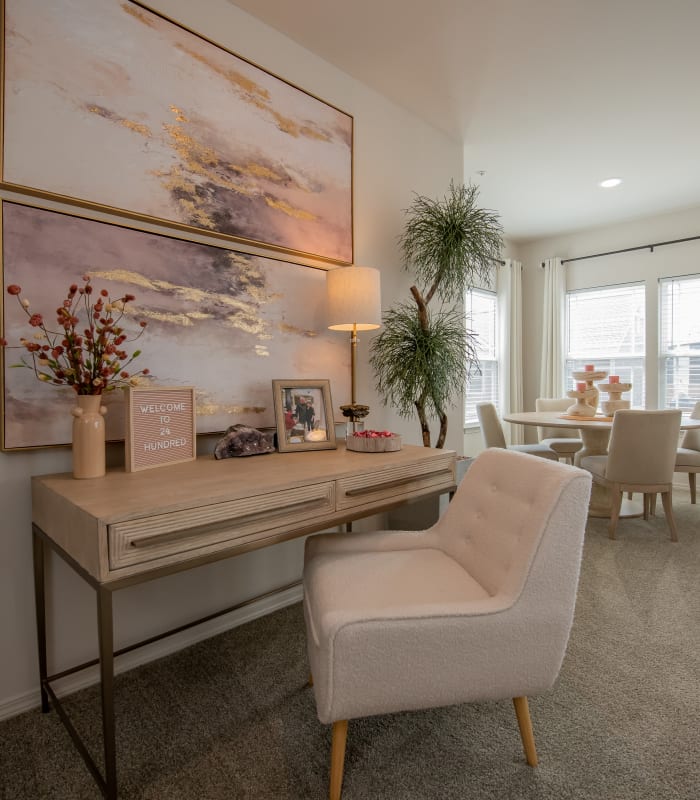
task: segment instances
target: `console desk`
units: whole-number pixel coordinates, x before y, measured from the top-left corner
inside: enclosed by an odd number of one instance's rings
[[[99,479],[76,480],[69,474],[37,476],[32,479],[32,520],[36,606],[42,710],[48,713],[51,700],[105,798],[117,799],[117,775],[113,687],[115,656],[205,621],[200,619],[114,652],[112,594],[116,590],[379,513],[419,497],[455,491],[455,452],[412,446],[390,453],[358,453],[339,449],[215,460],[212,455],[186,463],[138,472],[111,471]],[[44,566],[47,548],[57,553],[96,591],[99,657],[56,674],[49,674],[46,629]],[[104,742],[104,774],[90,756],[50,683],[99,662]],[[206,616],[207,620],[246,604],[251,600]]]

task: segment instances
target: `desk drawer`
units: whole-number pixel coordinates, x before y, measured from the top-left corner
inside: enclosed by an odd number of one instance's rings
[[[333,512],[335,507],[335,494],[333,481],[210,505],[114,523],[108,526],[109,570],[115,570],[156,561],[169,564],[190,558],[200,553],[248,543],[268,536],[275,532],[283,532],[297,524]]]
[[[437,458],[419,463],[392,466],[376,471],[370,471],[364,474],[337,480],[337,510],[344,510],[389,500],[393,498],[400,499],[404,496],[430,492],[442,488],[446,490],[454,485],[454,454],[448,453],[442,458]]]

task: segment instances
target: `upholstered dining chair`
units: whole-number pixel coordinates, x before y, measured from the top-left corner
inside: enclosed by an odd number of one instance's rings
[[[575,454],[582,448],[583,443],[576,430],[563,428],[543,427],[538,427],[538,436],[540,443],[548,446],[556,452],[559,458],[564,459],[573,465]],[[573,401],[569,398],[535,398],[535,409],[539,412],[564,412],[571,406]]]
[[[616,411],[613,420],[607,455],[584,456],[580,460],[580,467],[591,472],[593,481],[608,488],[611,495],[611,514],[609,528],[609,537],[614,540],[618,523],[623,492],[641,492],[644,496],[644,515],[646,519],[657,492],[661,495],[671,540],[677,542],[677,532],[672,510],[672,486],[682,411],[676,409],[653,411],[624,409]]]
[[[700,429],[694,429],[685,431],[681,444],[676,453],[675,472],[683,472],[688,473],[689,486],[691,499],[691,504],[696,504],[696,475],[700,470]],[[690,416],[691,418],[700,420],[700,400],[695,405],[694,409]]]
[[[331,725],[330,800],[340,799],[349,719],[463,703],[512,698],[528,765],[537,766],[537,757],[527,698],[551,688],[559,672],[572,624],[591,481],[587,472],[561,463],[503,449],[488,449],[475,458],[443,516],[429,530],[315,535],[307,539],[303,575],[307,647],[319,721]]]
[[[476,409],[484,443],[487,448],[501,448],[525,453],[553,460],[558,460],[559,456],[552,448],[545,444],[527,444],[507,445],[501,422],[494,404],[486,402],[476,404]]]

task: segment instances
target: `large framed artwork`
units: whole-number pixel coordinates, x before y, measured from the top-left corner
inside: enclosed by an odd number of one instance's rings
[[[338,263],[353,262],[352,187],[353,117],[133,0],[4,0],[3,183],[17,191],[117,213],[142,221],[157,221],[189,232],[202,231],[221,237]]]
[[[3,287],[19,285],[32,313],[41,313],[50,324],[69,286],[89,274],[97,292],[103,288],[113,297],[136,296],[129,304],[129,314],[148,323],[139,342],[138,369],[148,368],[150,374],[143,384],[164,387],[196,386],[197,433],[219,432],[238,422],[258,428],[273,427],[276,423],[270,382],[282,373],[307,378],[320,374],[329,379],[339,397],[350,396],[349,357],[343,342],[325,327],[325,271],[128,227],[9,201],[2,201],[3,335],[11,346],[32,334],[25,310]],[[21,348],[0,348],[3,363],[3,411],[2,448],[8,450],[69,443],[71,439],[71,409],[75,403],[72,389],[41,384],[30,369],[12,368],[26,352]],[[124,401],[121,389],[105,395],[107,439],[124,439]]]

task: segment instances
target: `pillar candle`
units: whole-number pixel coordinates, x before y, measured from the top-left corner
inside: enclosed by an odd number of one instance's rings
[[[584,382],[577,382],[576,385],[576,391],[580,392],[584,392],[586,389],[586,383]]]
[[[608,379],[609,383],[619,383],[620,379],[618,375],[610,375]]]
[[[588,372],[590,372],[594,371],[594,367],[595,368],[593,364],[588,364],[584,366],[584,370]]]

